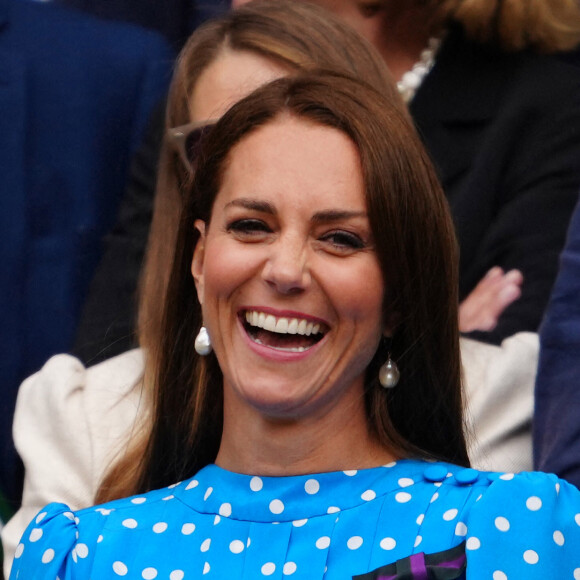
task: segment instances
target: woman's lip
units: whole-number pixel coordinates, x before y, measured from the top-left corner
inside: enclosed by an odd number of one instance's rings
[[[313,316],[302,312],[287,310],[281,310],[270,307],[262,306],[245,306],[240,308],[238,312],[239,316],[243,318],[246,312],[251,311],[262,312],[266,314],[270,314],[278,318],[290,318],[303,319],[309,322],[317,323],[323,325],[328,328],[330,326],[328,322],[322,318]]]
[[[304,360],[316,352],[326,340],[326,336],[322,337],[321,340],[315,343],[304,351],[298,352],[288,350],[284,350],[255,342],[248,334],[245,328],[241,317],[238,317],[238,327],[243,339],[251,350],[264,359],[281,362],[296,362]]]

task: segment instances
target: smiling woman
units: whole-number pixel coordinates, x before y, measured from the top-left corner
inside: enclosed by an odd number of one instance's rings
[[[207,398],[203,408],[191,415],[202,423],[186,430],[204,443],[188,454],[173,453],[177,470],[195,471],[201,466],[183,463],[226,454],[241,463],[246,453],[263,459],[268,473],[281,468],[267,463],[280,455],[270,421],[274,417],[295,421],[285,425],[283,445],[287,449],[289,429],[302,436],[304,419],[317,430],[316,451],[297,458],[296,447],[292,451],[294,470],[313,471],[312,459],[324,457],[325,471],[339,469],[347,453],[359,468],[410,454],[468,463],[462,433],[456,300],[455,238],[447,207],[432,168],[398,100],[369,99],[362,106],[355,97],[363,88],[374,97],[373,90],[333,75],[323,83],[297,84],[288,95],[271,91],[237,105],[211,130],[196,162],[192,194],[185,208],[169,292],[165,336],[191,337],[166,345],[172,358],[161,357],[158,384],[175,386],[159,393],[160,417],[174,414],[176,401]],[[271,323],[290,317],[307,322],[320,322],[325,335],[301,353],[280,348],[280,340],[270,332],[247,330],[246,311],[273,316]],[[410,371],[402,377],[400,387],[389,393],[378,386],[378,369],[390,355]],[[215,348],[209,359],[192,359],[190,355],[202,319]],[[270,436],[256,439],[273,445],[250,451],[244,429],[261,422]],[[168,442],[159,430],[160,440],[151,439],[151,461],[156,465],[161,449],[167,469]],[[185,376],[207,377],[203,382],[184,383],[175,373],[186,368]],[[201,309],[186,298],[195,291],[189,271],[191,265]],[[415,282],[419,272],[430,275],[429,289]],[[416,408],[413,399],[426,401],[426,408]],[[161,481],[148,479],[146,487],[157,487]],[[332,98],[323,97],[328,85],[332,87]],[[209,386],[223,382],[223,392]],[[432,408],[445,409],[436,417]]]
[[[256,450],[236,448],[245,424],[265,418],[303,419],[313,414],[325,417],[327,435],[319,437],[321,445],[331,445],[344,458],[345,451],[360,459],[371,447],[368,436],[355,438],[359,445],[337,446],[333,433],[350,416],[343,434],[349,441],[355,428],[359,435],[367,433],[363,402],[365,370],[377,349],[381,336],[392,334],[387,322],[382,322],[383,282],[366,208],[365,189],[358,152],[352,141],[338,130],[284,116],[251,134],[232,150],[213,207],[209,223],[199,220],[195,223],[200,232],[192,267],[203,315],[224,379],[224,407],[233,406],[224,429],[220,458],[227,436],[233,446],[226,454],[240,461],[246,450],[252,463]],[[337,458],[330,459],[325,471],[339,467]]]
[[[338,73],[321,73],[272,81],[233,106],[203,137],[184,204],[170,280],[156,387],[153,425],[134,497],[73,513],[63,504],[50,504],[32,521],[17,550],[11,578],[79,579],[124,576],[149,579],[294,577],[303,579],[444,578],[448,579],[577,578],[580,574],[580,492],[557,478],[541,474],[484,474],[469,468],[462,427],[457,301],[457,252],[450,215],[435,173],[399,101],[388,99],[366,85]],[[379,367],[392,357],[402,369],[397,387],[379,381]],[[201,349],[196,337],[203,327],[205,347]]]

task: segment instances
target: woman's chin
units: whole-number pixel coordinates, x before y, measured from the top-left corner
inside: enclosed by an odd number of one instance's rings
[[[298,419],[309,414],[310,411],[318,406],[317,402],[321,394],[321,390],[312,376],[291,377],[262,372],[256,369],[253,373],[250,369],[247,376],[238,376],[235,381],[226,386],[227,390],[233,391],[238,402],[244,402],[247,407],[267,418],[282,420]]]

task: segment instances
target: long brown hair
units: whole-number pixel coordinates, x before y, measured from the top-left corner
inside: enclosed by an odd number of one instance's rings
[[[213,204],[219,191],[223,170],[233,147],[258,128],[285,114],[340,130],[354,142],[360,155],[369,218],[387,293],[383,310],[398,313],[398,324],[389,348],[402,370],[400,384],[389,392],[378,385],[378,369],[387,357],[386,346],[380,346],[366,373],[366,405],[369,427],[383,445],[402,457],[437,458],[467,465],[468,459],[463,433],[457,303],[457,245],[447,203],[430,161],[398,100],[388,99],[366,84],[339,74],[322,73],[277,80],[259,89],[232,107],[208,134],[202,148],[182,214],[164,316],[163,338],[156,383],[153,427],[135,491],[149,490],[189,476],[215,459],[221,440],[223,405],[222,376],[215,354],[204,357],[196,356],[193,343],[201,324],[201,311],[190,270],[193,252],[200,235],[193,226],[195,218],[210,223]]]
[[[398,102],[398,95],[385,64],[370,44],[340,20],[318,6],[292,0],[256,0],[246,6],[230,12],[196,30],[184,47],[177,61],[168,99],[166,118],[167,129],[190,123],[190,101],[200,75],[225,49],[249,51],[287,67],[289,71],[297,72],[319,68],[341,71],[364,79],[394,102]],[[183,204],[183,192],[191,181],[191,176],[174,150],[164,141],[161,150],[157,191],[147,253],[140,287],[139,340],[146,353],[146,368],[143,395],[146,399],[144,409],[150,408],[153,386],[157,376],[159,354],[163,340],[162,318],[170,272],[175,250],[177,232]],[[105,477],[97,493],[96,501],[101,502],[127,495],[135,491],[145,446],[150,433],[153,418],[144,410],[129,443]]]
[[[237,51],[249,51],[269,59],[297,72],[318,68],[339,71],[364,79],[386,95],[394,94],[396,90],[385,65],[370,45],[349,27],[319,7],[307,3],[285,0],[257,0],[210,23],[197,30],[188,41],[178,59],[169,95],[166,124],[169,129],[191,122],[189,109],[193,91],[202,72],[227,48]],[[139,321],[140,342],[149,352],[149,364],[155,360],[154,352],[160,336],[162,306],[175,244],[175,238],[182,202],[181,189],[190,177],[181,160],[165,142],[162,148],[158,186],[151,232],[142,285]]]

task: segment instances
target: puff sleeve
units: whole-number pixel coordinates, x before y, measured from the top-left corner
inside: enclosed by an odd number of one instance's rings
[[[580,580],[580,490],[551,474],[532,472],[517,474],[489,474],[492,483],[471,508],[467,524],[466,548],[468,580],[490,579],[494,580],[521,579],[531,580],[551,578]]]
[[[65,504],[59,503],[52,503],[45,507],[30,523],[24,533],[16,549],[12,568],[9,580],[71,580],[75,578],[89,578],[82,575],[81,567],[67,565],[71,559],[76,563],[81,562],[86,553],[84,544],[77,543],[78,530],[75,516]]]
[[[140,383],[144,362],[143,351],[136,349],[87,369],[76,359],[68,355],[58,355],[50,359],[39,372],[26,380],[20,387],[16,409],[13,430],[15,445],[25,467],[25,474],[22,504],[19,510],[5,526],[1,534],[4,551],[4,576],[8,577],[11,563],[16,546],[27,524],[42,507],[52,502],[62,502],[76,510],[92,505],[101,480],[118,450],[128,443],[131,430],[140,413],[146,414],[146,403],[142,402]]]

